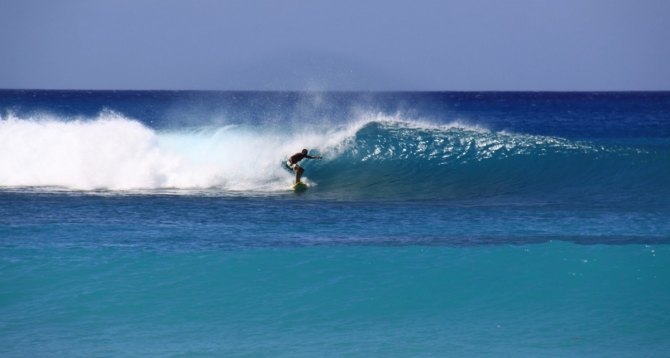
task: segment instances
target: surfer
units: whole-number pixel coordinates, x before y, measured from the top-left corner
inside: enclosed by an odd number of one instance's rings
[[[296,183],[299,183],[302,175],[305,170],[297,164],[300,161],[305,158],[312,159],[322,159],[322,156],[312,156],[308,155],[308,149],[303,149],[302,151],[293,155],[287,160],[286,164],[292,171],[296,173]]]

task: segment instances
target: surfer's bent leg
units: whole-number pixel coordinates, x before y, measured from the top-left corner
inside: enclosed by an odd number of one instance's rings
[[[301,177],[304,171],[304,169],[302,167],[298,166],[296,166],[296,183],[300,182]]]

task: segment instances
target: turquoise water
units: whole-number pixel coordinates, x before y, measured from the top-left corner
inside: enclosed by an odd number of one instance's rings
[[[583,246],[562,241],[531,245],[457,248],[447,247],[316,247],[190,252],[167,252],[133,251],[132,246],[89,249],[3,249],[0,306],[3,319],[1,352],[3,356],[118,356],[122,355],[167,356],[352,356],[664,356],[668,351],[670,296],[670,249],[669,245]]]

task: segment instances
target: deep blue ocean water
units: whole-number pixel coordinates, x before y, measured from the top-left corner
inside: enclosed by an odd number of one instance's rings
[[[669,357],[670,351],[670,92],[602,93],[449,93],[77,91],[0,91],[0,357],[54,356],[397,357]],[[302,193],[291,190],[292,175],[282,168],[283,160],[304,148],[325,159],[301,161],[309,188]]]

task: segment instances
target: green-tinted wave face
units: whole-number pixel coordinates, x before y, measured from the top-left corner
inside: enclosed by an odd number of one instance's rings
[[[344,196],[348,194],[393,199],[418,198],[452,199],[465,198],[483,198],[495,196],[520,194],[547,197],[566,195],[589,197],[615,192],[620,200],[624,198],[665,194],[670,174],[667,164],[670,160],[670,148],[666,145],[613,144],[582,140],[569,140],[563,138],[495,132],[458,126],[429,127],[401,121],[377,122],[372,121],[360,128],[341,153],[322,163],[310,163],[310,178],[318,182],[320,190],[338,192]]]

